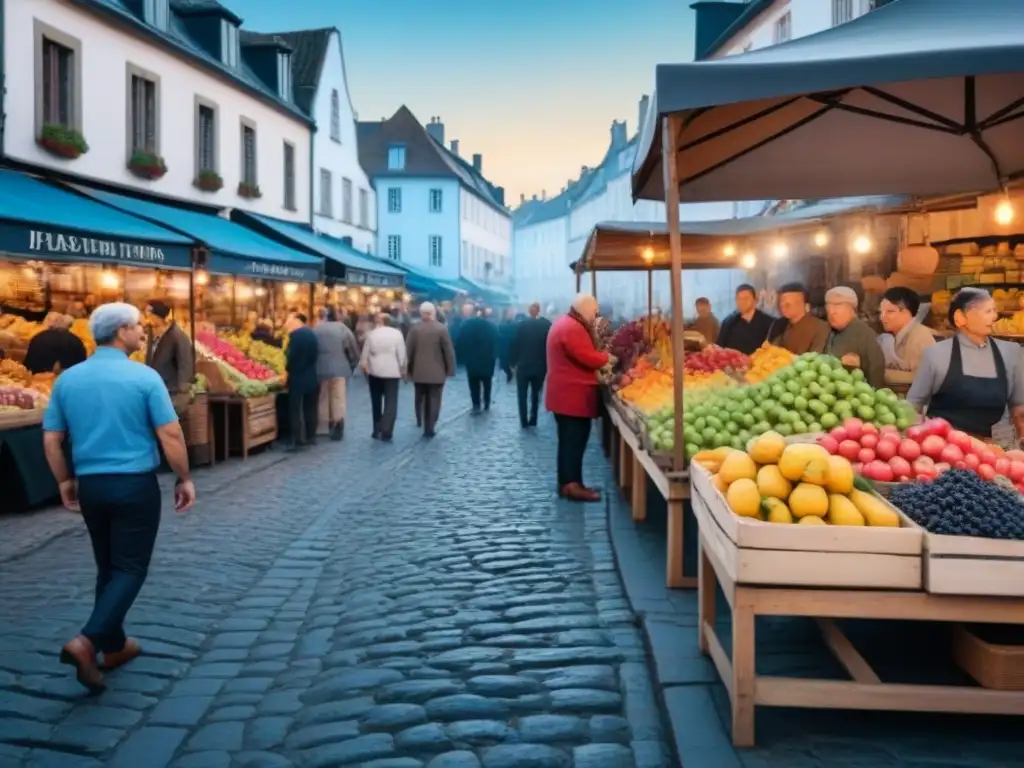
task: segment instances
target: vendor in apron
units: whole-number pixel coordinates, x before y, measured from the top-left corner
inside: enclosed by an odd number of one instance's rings
[[[1008,409],[1018,435],[1022,434],[1024,414],[1024,354],[1017,343],[991,338],[998,315],[995,301],[986,290],[965,287],[957,293],[951,302],[948,314],[950,324],[956,331],[954,336],[928,348],[924,352],[906,400],[929,417],[943,417],[956,429],[985,440],[992,439],[993,427],[1002,422]]]

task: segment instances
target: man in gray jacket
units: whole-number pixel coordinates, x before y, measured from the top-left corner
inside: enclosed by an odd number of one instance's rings
[[[343,438],[347,398],[347,380],[352,376],[354,365],[359,361],[359,349],[354,335],[347,325],[339,319],[333,307],[319,309],[317,325],[313,328],[318,344],[317,375],[319,382],[319,403],[318,433],[329,434],[331,440],[339,441]]]
[[[415,387],[415,409],[418,426],[423,427],[425,437],[433,437],[441,405],[443,388],[447,378],[454,376],[456,371],[455,351],[447,327],[436,320],[436,309],[432,303],[424,302],[419,308],[421,320],[410,328],[406,341],[407,349],[407,372]]]
[[[146,363],[160,375],[168,389],[176,413],[180,418],[185,414],[191,401],[191,386],[194,375],[194,364],[191,338],[170,317],[171,309],[164,301],[153,300],[147,305],[146,320],[148,331],[148,340],[146,350]]]

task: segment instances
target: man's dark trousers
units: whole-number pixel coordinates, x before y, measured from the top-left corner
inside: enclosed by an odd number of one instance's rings
[[[302,445],[314,442],[319,414],[318,409],[318,392],[316,390],[309,392],[301,392],[289,391],[289,423],[291,431],[291,445]]]
[[[126,639],[123,626],[125,618],[145,581],[159,527],[161,511],[161,494],[156,471],[139,474],[108,474],[88,475],[77,478],[81,512],[91,540],[97,572],[94,608],[82,632],[99,652],[112,653],[123,649]]]
[[[545,376],[532,376],[517,374],[517,395],[521,426],[536,426],[540,395],[544,381]],[[529,392],[529,415],[527,411],[527,402]]]
[[[415,383],[415,407],[418,425],[423,427],[425,434],[434,434],[442,403],[443,384],[431,384]]]
[[[468,376],[468,380],[473,410],[478,412],[481,408],[481,392],[483,409],[489,409],[491,402],[493,377]]]

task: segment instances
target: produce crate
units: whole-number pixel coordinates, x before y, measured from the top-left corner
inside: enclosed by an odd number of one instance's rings
[[[195,466],[212,464],[214,460],[212,423],[209,404],[209,399],[207,393],[201,393],[196,395],[189,407],[182,420],[182,425],[188,450],[190,463]]]
[[[1024,597],[1024,541],[931,534],[900,511],[905,524],[918,530],[923,534],[924,557],[924,589],[931,594]]]
[[[278,430],[276,403],[276,396],[271,395],[261,397],[247,398],[242,402],[245,410],[245,428],[243,436],[250,448],[276,439]]]
[[[963,625],[958,625],[953,628],[952,646],[954,661],[982,686],[990,689],[1010,691],[1024,691],[1024,645],[1005,645],[988,642]]]
[[[215,362],[208,360],[197,360],[195,365],[196,373],[204,375],[207,380],[207,390],[210,394],[221,395],[227,395],[236,393],[236,389],[224,376],[219,366]]]
[[[772,524],[735,515],[720,492],[713,485],[711,475],[706,468],[695,462],[690,465],[691,502],[705,540],[725,566],[730,577],[737,584],[847,588],[900,589],[920,590],[922,582],[922,531],[905,523],[901,528],[818,526]]]

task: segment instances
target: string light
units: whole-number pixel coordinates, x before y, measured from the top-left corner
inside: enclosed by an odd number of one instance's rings
[[[756,267],[757,263],[757,258],[753,252],[748,252],[744,254],[741,260],[741,266],[745,269],[752,269]]]
[[[830,238],[827,230],[819,230],[814,237],[814,245],[819,248],[823,248],[828,245]]]
[[[734,244],[728,242],[723,249],[723,253],[726,258],[731,258],[735,257],[736,253],[736,248]]]
[[[852,246],[855,252],[862,255],[870,252],[873,246],[871,239],[866,235],[861,234],[854,239]]]
[[[1003,199],[997,206],[995,210],[994,217],[997,224],[1001,226],[1007,226],[1012,223],[1015,213],[1014,208],[1009,199]]]
[[[785,259],[788,255],[788,247],[785,242],[779,241],[774,244],[772,248],[772,255],[777,260]]]

